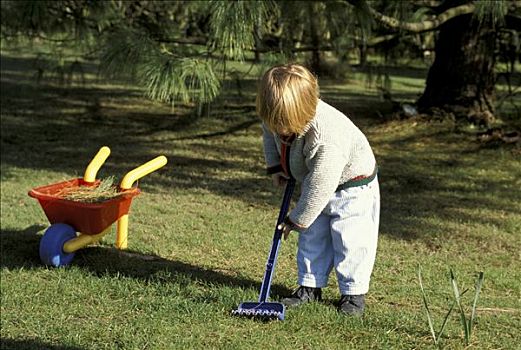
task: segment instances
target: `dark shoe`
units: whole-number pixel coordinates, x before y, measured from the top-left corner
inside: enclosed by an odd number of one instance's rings
[[[365,306],[365,300],[364,295],[342,295],[339,302],[338,311],[347,315],[360,316],[363,314]]]
[[[321,289],[319,288],[307,287],[301,286],[296,289],[290,297],[284,298],[281,302],[287,307],[291,307],[296,306],[312,301],[321,301]]]

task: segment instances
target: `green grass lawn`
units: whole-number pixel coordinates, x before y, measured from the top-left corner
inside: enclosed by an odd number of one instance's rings
[[[452,299],[448,268],[454,268],[461,289],[471,288],[463,299],[469,315],[476,273],[483,270],[485,275],[470,349],[519,349],[521,265],[521,163],[518,151],[508,147],[490,147],[477,141],[473,130],[455,132],[450,122],[427,122],[419,119],[386,121],[381,118],[391,108],[360,80],[352,80],[347,84],[323,82],[322,98],[350,115],[369,137],[379,162],[382,197],[382,213],[378,254],[364,318],[345,318],[334,310],[338,292],[333,274],[323,302],[286,311],[286,321],[266,323],[229,316],[241,301],[256,301],[282,193],[272,188],[264,173],[260,125],[254,114],[253,81],[244,81],[240,92],[230,83],[223,98],[212,105],[212,116],[195,118],[187,108],[172,108],[145,100],[138,89],[129,86],[103,83],[88,75],[87,85],[58,86],[45,79],[38,86],[32,78],[31,59],[2,55],[1,134],[1,349],[243,349],[264,348],[287,349],[434,349],[417,279],[417,266],[421,264],[425,288],[438,330]],[[42,266],[38,254],[39,239],[49,224],[37,202],[26,194],[31,188],[81,176],[91,158],[103,144],[113,151],[98,176],[120,178],[128,171],[162,153],[170,160],[166,167],[138,181],[143,193],[133,201],[130,217],[128,251],[114,249],[115,231],[100,243],[77,252],[71,267],[56,269]],[[296,286],[296,235],[282,244],[271,296],[277,301]],[[422,75],[393,76],[397,96],[413,101],[424,85]],[[465,349],[463,333],[457,313],[452,314],[441,342],[446,349]]]

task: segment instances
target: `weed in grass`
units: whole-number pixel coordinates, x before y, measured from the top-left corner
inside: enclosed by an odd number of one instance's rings
[[[477,302],[484,278],[484,273],[480,272],[476,283],[474,299],[470,319],[469,317],[468,321],[461,301],[462,296],[469,290],[467,289],[460,293],[458,288],[456,279],[453,270],[450,268],[450,275],[451,283],[454,295],[454,299],[451,304],[443,320],[440,330],[436,333],[432,314],[430,310],[429,305],[423,284],[421,272],[421,266],[418,266],[418,279],[422,296],[423,303],[425,308],[430,331],[435,345],[441,347],[440,340],[447,324],[448,319],[454,308],[457,305],[459,309],[461,322],[463,327],[465,344],[467,347],[470,343],[471,333],[475,317]]]
[[[465,344],[467,347],[470,343],[470,340],[475,317],[477,302],[480,293],[484,278],[484,273],[480,272],[477,279],[475,287],[475,294],[470,317],[468,320],[461,302],[461,297],[463,294],[462,292],[460,295],[457,283],[456,278],[452,269],[450,269],[451,282],[453,289],[456,304],[457,304],[460,313],[460,317],[465,337]]]
[[[442,324],[438,333],[435,331],[433,318],[430,310],[429,305],[425,291],[423,285],[421,272],[421,268],[422,267],[418,266],[418,278],[424,306],[425,306],[426,312],[427,317],[431,334],[435,345],[440,346],[440,342],[439,342],[441,338],[449,317],[455,305],[455,302],[452,303],[450,307],[443,320]]]

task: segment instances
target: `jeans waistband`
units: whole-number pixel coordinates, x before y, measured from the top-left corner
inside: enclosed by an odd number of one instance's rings
[[[338,191],[344,190],[348,188],[357,187],[369,184],[371,182],[376,178],[378,171],[378,166],[375,165],[375,168],[372,174],[368,176],[359,176],[347,181],[344,183],[339,185],[336,190],[335,192],[340,192]]]

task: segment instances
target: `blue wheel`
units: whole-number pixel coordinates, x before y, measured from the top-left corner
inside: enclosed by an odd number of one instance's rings
[[[50,225],[49,227],[45,232],[40,241],[39,253],[42,261],[45,265],[50,265],[56,267],[65,266],[71,263],[75,253],[65,253],[63,250],[64,243],[76,237],[76,232],[74,228],[69,225],[61,223]]]

